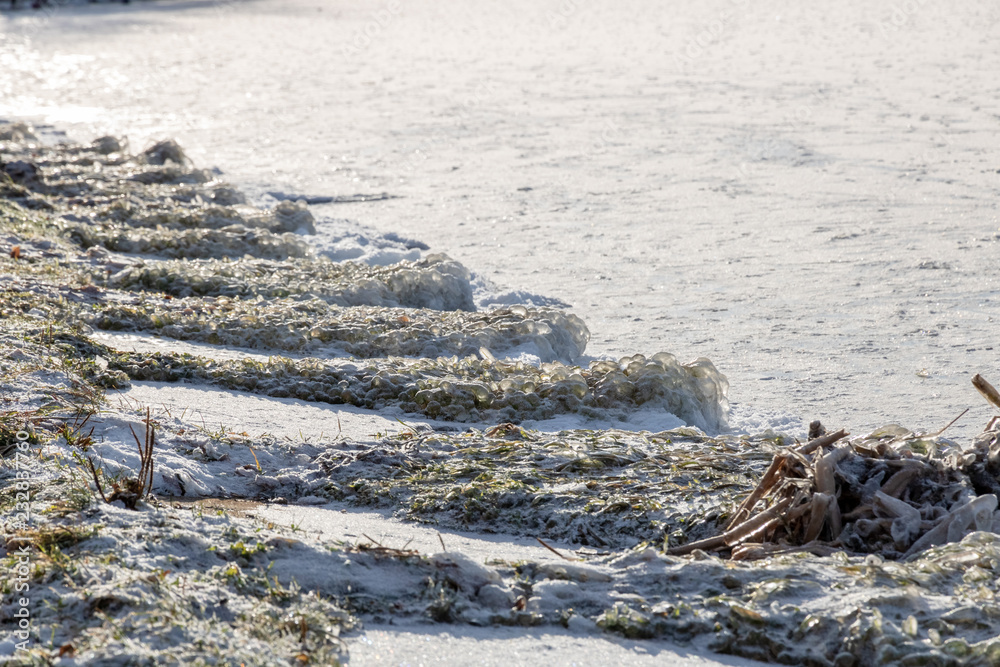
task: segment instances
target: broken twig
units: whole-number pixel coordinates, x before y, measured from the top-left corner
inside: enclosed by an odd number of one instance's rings
[[[571,562],[579,559],[570,558],[561,553],[551,546],[545,542],[540,538],[536,537],[536,539],[540,544],[553,553],[563,559]]]
[[[970,408],[967,408],[964,410],[950,422],[938,431],[932,434],[929,434],[929,437],[938,437],[946,430],[959,420],[963,416],[968,412]],[[978,375],[975,377],[979,377]]]

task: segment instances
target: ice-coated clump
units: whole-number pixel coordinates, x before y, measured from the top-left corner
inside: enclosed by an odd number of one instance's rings
[[[307,207],[305,203],[292,201],[283,201],[276,206],[270,216],[278,225],[280,231],[295,232],[302,230],[308,234],[316,234],[315,219]]]
[[[140,160],[151,165],[165,165],[171,162],[177,165],[184,165],[190,163],[184,151],[176,141],[172,140],[163,140],[146,149],[139,157]]]
[[[91,147],[98,153],[106,156],[114,153],[121,152],[124,148],[123,143],[116,137],[109,135],[97,138],[92,142]]]
[[[238,201],[243,196],[233,189],[223,186],[213,190],[212,201],[215,205],[198,208],[178,206],[167,209],[152,210],[128,201],[119,200],[99,210],[88,224],[93,227],[107,220],[138,228],[163,228],[171,230],[204,229],[220,229],[239,226],[249,229],[263,229],[275,233],[296,232],[303,231],[308,234],[315,234],[315,219],[304,205],[296,202],[283,202],[270,211],[262,211],[253,207],[235,204],[230,205],[220,203]],[[201,194],[184,189],[173,194],[176,201],[185,201]]]
[[[461,422],[517,422],[529,419],[549,419],[559,414],[577,413],[596,418],[623,417],[642,406],[657,406],[708,432],[725,429],[728,406],[725,394],[728,383],[706,358],[681,366],[668,354],[660,354],[648,362],[640,355],[623,359],[621,363],[595,361],[587,370],[554,361],[540,366],[477,358],[402,359],[393,357],[369,361],[364,364],[273,357],[265,361],[211,361],[189,355],[118,353],[108,349],[109,369],[125,372],[132,380],[153,381],[191,380],[209,382],[230,388],[273,396],[336,404],[345,403],[376,410],[395,405],[407,412]]]
[[[156,290],[176,297],[200,296],[259,297],[271,299],[308,295],[341,307],[365,305],[422,308],[441,310],[473,310],[472,298],[467,269],[444,255],[434,254],[418,261],[379,266],[353,262],[338,263],[322,257],[279,262],[244,259],[239,262],[213,261],[149,261],[116,274],[109,284],[120,289]]]
[[[75,307],[73,316],[96,328],[114,331],[148,331],[175,339],[258,349],[301,352],[314,351],[320,356],[345,355],[366,358],[393,356],[426,357],[479,355],[498,354],[529,345],[540,351],[542,361],[572,361],[582,354],[589,334],[583,322],[574,315],[550,309],[502,309],[484,313],[401,309],[372,306],[339,307],[317,298],[295,300],[257,298],[246,300],[227,297],[192,297],[169,300],[151,300],[133,304],[108,303],[90,307]],[[53,309],[62,309],[65,305],[51,304]]]
[[[402,303],[439,310],[475,310],[470,282],[470,273],[463,265],[450,259],[447,255],[436,253],[415,262],[403,262],[393,265],[375,268],[386,272],[388,284],[393,292],[399,295]],[[427,271],[427,267],[433,267],[432,271]]]
[[[571,361],[583,354],[590,339],[590,333],[582,319],[571,313],[547,307],[535,308],[520,305],[516,305],[491,311],[498,316],[506,316],[510,318],[521,318],[515,331],[522,336],[507,348],[495,349],[488,345],[483,345],[491,352],[504,351],[528,342],[536,344],[541,361],[553,361],[558,360]]]
[[[628,397],[637,405],[662,404],[666,410],[705,430],[717,431],[727,426],[729,409],[727,396],[728,382],[709,359],[703,357],[682,366],[672,354],[661,352],[648,359],[642,355],[622,358],[617,365],[617,370],[611,368],[608,362],[594,362],[591,367],[594,372],[607,371],[597,389],[598,403]]]
[[[214,177],[210,171],[202,169],[188,169],[180,167],[168,166],[136,173],[129,178],[134,181],[144,184],[179,185],[184,184],[203,184],[213,181]]]
[[[100,246],[112,251],[134,254],[150,254],[173,258],[240,258],[246,255],[270,259],[284,259],[290,257],[305,257],[311,254],[309,247],[297,234],[273,234],[264,230],[248,230],[241,225],[209,230],[194,229],[175,231],[160,227],[153,229],[139,229],[117,226],[71,225],[70,238],[84,248]]]

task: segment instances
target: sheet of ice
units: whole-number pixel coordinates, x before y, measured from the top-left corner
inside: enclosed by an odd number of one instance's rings
[[[538,629],[451,627],[443,630],[438,627],[416,626],[410,627],[367,625],[363,634],[349,642],[351,667],[394,665],[402,667],[430,667],[458,664],[481,667],[508,667],[512,665],[569,665],[579,667],[605,667],[611,665],[626,667],[661,666],[680,667],[751,667],[765,664],[745,659],[708,653],[689,647],[682,647],[663,641],[633,641],[601,635],[583,636],[570,630],[548,628]]]
[[[542,562],[559,562],[560,558],[533,539],[508,535],[489,535],[440,529],[426,524],[401,521],[384,512],[367,512],[341,503],[333,503],[323,506],[297,506],[263,505],[253,513],[279,525],[294,526],[303,530],[320,533],[324,539],[344,541],[350,543],[367,542],[369,538],[388,548],[412,549],[424,554],[444,552],[459,552],[480,563],[496,559],[511,562],[526,560]],[[548,543],[568,556],[574,557],[577,546],[553,542]]]
[[[630,431],[641,431],[658,432],[686,426],[684,422],[676,416],[661,409],[649,408],[644,408],[629,414],[626,420],[609,420],[588,418],[584,415],[574,414],[561,415],[555,418],[547,420],[528,420],[522,423],[522,427],[545,432],[556,432],[564,430],[583,429],[595,430],[608,429],[618,429]]]
[[[331,405],[231,391],[208,386],[150,382],[133,382],[131,388],[121,393],[128,400],[181,414],[184,410],[214,430],[222,426],[239,429],[255,436],[264,433],[299,441],[329,439],[341,436],[352,439],[369,440],[379,433],[398,432],[406,428],[389,410],[378,413],[347,405]],[[439,427],[458,426],[443,422],[427,422],[401,413],[397,415],[409,426],[426,424]],[[461,424],[462,430],[469,425]]]
[[[271,355],[248,349],[214,345],[206,343],[182,341],[146,333],[131,333],[96,330],[90,335],[96,340],[121,351],[164,353],[172,352],[202,356],[219,360],[242,359],[253,359],[265,362]],[[283,351],[281,355],[294,358],[299,355]]]

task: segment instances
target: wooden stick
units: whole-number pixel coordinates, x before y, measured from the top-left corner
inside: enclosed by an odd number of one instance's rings
[[[774,485],[774,481],[787,459],[787,455],[783,454],[776,454],[771,464],[764,474],[759,484],[743,502],[728,523],[725,529],[729,530],[740,524],[744,519],[750,515],[754,506],[766,493]]]
[[[744,501],[733,515],[726,527],[729,531],[748,517],[756,504],[774,484],[774,479],[778,474],[783,465],[787,463],[788,454],[777,454],[756,488]],[[843,428],[835,432],[814,439],[796,449],[788,450],[799,457],[803,457],[822,447],[828,446],[849,435]]]
[[[817,455],[817,460],[814,467],[816,492],[835,495],[835,486],[834,471],[839,463],[853,450],[849,445],[838,447],[826,454],[821,456]]]
[[[91,471],[95,484],[97,490],[101,497],[104,502],[108,502],[107,498],[105,495],[98,477],[98,473],[94,463],[92,459],[88,456],[86,460],[90,471]]]
[[[900,496],[909,484],[911,480],[921,472],[921,466],[910,465],[903,467],[891,476],[881,487],[881,491],[887,495],[896,498]]]
[[[817,539],[827,521],[830,505],[835,500],[834,496],[822,493],[817,493],[813,495],[811,506],[811,516],[803,537],[803,541],[807,543]]]
[[[745,541],[755,534],[761,532],[774,521],[780,521],[782,513],[793,503],[793,497],[788,497],[724,534],[725,542],[728,547]]]
[[[932,434],[927,434],[931,437],[935,437],[939,436],[946,430],[955,423],[963,416],[968,412],[970,408],[966,408],[966,409],[950,422],[937,432]],[[979,377],[978,375],[975,377]]]
[[[801,454],[806,455],[822,447],[828,446],[850,434],[843,429],[841,429],[833,433],[814,439],[799,447],[796,451]]]
[[[982,377],[980,374],[976,374],[972,379],[972,383],[977,390],[982,394],[985,399],[995,407],[1000,408],[1000,392]]]
[[[754,535],[762,532],[768,528],[781,522],[783,512],[793,503],[793,498],[789,497],[784,499],[761,513],[718,536],[708,538],[669,549],[667,553],[671,555],[685,555],[699,549],[707,551],[736,545],[749,539]]]
[[[572,561],[577,560],[564,555],[538,537],[535,539],[543,546],[547,549],[561,558],[568,561]]]
[[[154,462],[155,434],[155,426],[151,421],[147,411],[147,420],[150,426],[149,457],[149,483],[146,491],[147,495],[151,492],[153,485]]]
[[[819,541],[813,541],[801,546],[787,546],[765,543],[750,543],[742,545],[733,550],[732,560],[755,560],[777,555],[808,552],[818,556],[828,556],[837,551],[844,551],[843,548],[834,547]]]
[[[725,534],[682,545],[668,549],[667,552],[670,555],[686,555],[696,550],[710,551],[721,548],[725,546]]]
[[[771,510],[767,510],[754,518],[760,519],[761,523],[749,526],[748,529],[752,528],[751,532],[744,534],[736,535],[726,541],[726,546],[731,547],[737,546],[755,536],[762,536],[772,529],[776,528],[783,523],[784,517],[771,515]]]

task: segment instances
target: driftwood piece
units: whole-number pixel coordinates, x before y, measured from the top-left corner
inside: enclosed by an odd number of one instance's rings
[[[822,493],[815,493],[811,506],[811,513],[810,520],[803,539],[806,543],[816,540],[820,534],[825,523],[831,503],[835,503],[836,499],[833,495]]]
[[[976,389],[980,392],[987,401],[995,407],[1000,408],[1000,392],[979,374],[976,374],[972,379],[972,383]]]
[[[895,498],[899,498],[903,491],[909,484],[925,467],[921,462],[915,461],[907,461],[905,466],[892,475],[883,485],[880,490],[884,494]]]
[[[843,443],[837,442],[848,434],[842,430],[814,439],[802,446],[778,450],[759,483],[735,510],[722,534],[668,549],[671,555],[685,555],[697,550],[727,553],[736,561],[804,551],[823,555],[839,551],[856,554],[877,553],[889,558],[909,558],[932,546],[961,540],[971,531],[1000,531],[1000,480],[996,472],[1000,448],[995,437],[978,439],[974,450],[962,451],[947,443],[943,452],[918,453],[912,443],[941,435],[919,434],[895,428]],[[977,375],[977,386],[988,398],[997,392]],[[964,476],[969,482],[956,497],[956,482]],[[1000,394],[994,398],[1000,408]]]
[[[783,514],[792,504],[794,498],[788,497],[752,518],[720,535],[672,548],[667,551],[671,555],[685,555],[699,549],[708,551],[736,545],[764,532],[770,527],[779,523],[784,519]]]
[[[727,526],[727,530],[733,528],[748,517],[753,507],[774,484],[787,460],[787,456],[779,454],[775,456],[771,464],[764,474],[759,484],[743,502],[734,514]]]
[[[850,445],[838,447],[832,451],[822,456],[818,457],[814,466],[816,490],[820,493],[835,494],[835,483],[833,473],[837,466],[847,455],[853,451]]]
[[[879,491],[875,495],[872,505],[875,515],[880,518],[894,519],[890,525],[890,534],[897,549],[904,550],[920,535],[922,524],[921,514],[917,508],[899,499]]]
[[[990,494],[986,494],[978,497],[952,511],[940,520],[938,524],[931,530],[927,532],[915,542],[903,556],[904,561],[928,548],[959,539],[972,524],[979,530],[979,524],[984,521],[986,515],[992,515],[998,504],[997,496]]]
[[[807,455],[820,448],[831,445],[841,439],[849,435],[843,428],[833,433],[828,434],[812,440],[801,446],[796,451],[804,455]]]
[[[727,531],[733,529],[748,518],[751,514],[754,507],[767,493],[774,485],[792,457],[804,461],[805,456],[823,447],[828,446],[849,435],[845,430],[841,429],[836,432],[816,438],[797,448],[776,454],[771,464],[764,474],[759,484],[734,513],[726,527]]]
[[[755,560],[772,556],[799,553],[811,553],[817,556],[829,556],[834,553],[843,550],[815,541],[799,546],[792,546],[769,543],[745,543],[733,549],[732,560]]]
[[[792,504],[794,498],[786,498],[725,534],[725,542],[728,547],[748,540],[754,536],[765,532],[768,527],[776,522],[780,522],[783,514]]]

